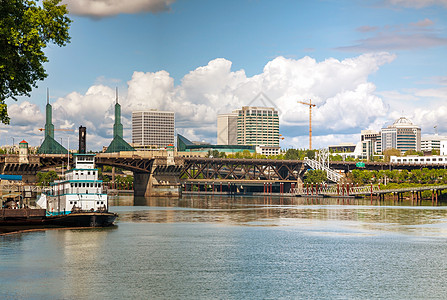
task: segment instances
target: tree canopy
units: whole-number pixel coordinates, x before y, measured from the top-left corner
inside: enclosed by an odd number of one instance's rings
[[[10,124],[5,100],[9,98],[17,100],[16,96],[29,96],[33,87],[37,87],[37,81],[42,80],[47,77],[43,64],[49,60],[43,51],[49,43],[64,47],[70,40],[68,29],[72,21],[67,17],[68,11],[65,5],[59,5],[61,0],[43,0],[42,7],[37,5],[35,1],[27,0],[1,0],[0,9],[0,123]]]

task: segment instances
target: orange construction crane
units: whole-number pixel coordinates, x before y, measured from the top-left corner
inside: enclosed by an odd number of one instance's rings
[[[74,131],[74,129],[54,129],[54,131]],[[39,131],[43,131],[46,129],[44,128],[39,128]]]
[[[312,107],[315,107],[316,105],[311,103],[311,99],[309,99],[309,102],[298,101],[298,103],[299,103],[310,106],[309,107],[309,150],[312,150],[312,127],[311,123],[312,117]]]

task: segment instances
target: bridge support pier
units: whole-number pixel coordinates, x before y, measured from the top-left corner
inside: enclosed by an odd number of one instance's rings
[[[164,196],[173,197],[177,197],[181,196],[181,186],[179,180],[178,175],[170,175],[166,174],[160,175],[155,175],[151,173],[144,173],[134,172],[134,196],[139,197]]]

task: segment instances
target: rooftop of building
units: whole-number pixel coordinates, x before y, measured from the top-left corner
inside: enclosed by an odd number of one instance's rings
[[[161,111],[157,109],[149,109],[145,110],[140,110],[132,111],[132,113],[163,113],[174,114],[174,112],[172,111]]]
[[[429,135],[421,137],[421,141],[442,141],[447,140],[447,136],[440,135],[436,135],[436,134],[434,135]]]
[[[276,111],[274,107],[265,107],[249,106],[244,106],[240,109],[238,110],[244,110],[242,111],[249,110],[269,110]]]
[[[418,128],[420,127],[416,125],[411,121],[407,118],[405,117],[401,117],[395,121],[394,122],[392,125],[388,126],[388,128]]]

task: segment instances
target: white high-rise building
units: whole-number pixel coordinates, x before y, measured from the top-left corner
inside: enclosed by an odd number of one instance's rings
[[[217,145],[237,145],[237,122],[238,114],[234,112],[233,113],[223,114],[219,114],[217,118]]]
[[[272,107],[253,107],[245,106],[240,109],[235,111],[238,117],[237,122],[237,143],[240,145],[271,146],[275,146],[279,148],[279,121],[278,112]]]
[[[174,112],[153,110],[148,110],[146,111],[136,111],[132,112],[132,142],[135,148],[164,148],[171,144],[174,145],[175,117]]]
[[[440,150],[441,142],[442,141],[447,141],[447,137],[445,136],[441,136],[436,134],[436,135],[422,137],[421,142],[421,150],[426,152],[434,150]]]
[[[382,128],[381,133],[381,149],[382,153],[384,150],[394,148],[405,152],[409,150],[421,151],[421,129],[419,126],[415,125],[408,119],[404,117],[402,117],[397,120],[391,125],[386,128]]]

